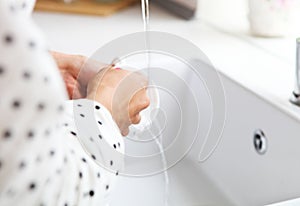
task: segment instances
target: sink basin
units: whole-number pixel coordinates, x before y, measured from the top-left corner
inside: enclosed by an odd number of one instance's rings
[[[158,134],[154,123],[155,137],[159,137],[163,147],[167,165],[163,165],[162,155],[156,143],[146,133],[138,137],[128,136],[125,140],[126,147],[125,164],[125,170],[120,174],[119,183],[111,197],[110,206],[128,205],[133,206],[142,206],[164,205],[177,206],[232,205],[255,206],[270,204],[300,197],[300,137],[300,120],[290,115],[234,81],[221,73],[216,72],[212,65],[205,58],[184,60],[174,56],[154,51],[146,58],[144,53],[135,53],[123,59],[123,63],[131,68],[146,68],[145,59],[149,58],[151,63],[150,78],[158,89],[161,103],[160,111],[153,121],[159,124]],[[169,178],[166,191],[164,170],[167,170]],[[196,66],[200,71],[193,70]],[[106,62],[107,59],[99,59]]]

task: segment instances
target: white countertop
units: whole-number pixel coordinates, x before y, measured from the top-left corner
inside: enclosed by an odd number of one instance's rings
[[[169,32],[180,36],[191,41],[199,47],[208,57],[216,68],[231,78],[290,113],[297,118],[299,114],[300,109],[296,108],[288,102],[290,96],[293,89],[294,82],[295,56],[295,38],[273,39],[256,38],[249,35],[246,24],[240,24],[241,26],[229,28],[223,30],[219,27],[214,27],[198,19],[190,21],[186,21],[174,16],[155,6],[151,7],[151,30]],[[93,52],[106,43],[118,37],[131,33],[143,30],[140,8],[135,6],[108,17],[85,16],[64,14],[35,12],[33,16],[38,25],[42,28],[50,44],[51,49],[68,53],[76,53],[88,56],[93,54]]]
[[[197,45],[208,57],[218,70],[230,77],[255,93],[276,105],[290,114],[294,117],[300,120],[300,109],[290,104],[288,100],[292,92],[294,83],[295,57],[295,38],[277,39],[265,39],[252,37],[248,33],[246,24],[236,27],[221,29],[221,27],[216,28],[197,19],[190,21],[186,21],[178,18],[152,5],[151,14],[151,30],[162,31],[173,33],[191,41]],[[37,12],[33,14],[34,19],[44,32],[50,44],[51,49],[63,52],[81,54],[89,56],[104,44],[118,37],[131,33],[142,31],[143,27],[139,7],[135,6],[109,17],[102,17],[71,15]]]

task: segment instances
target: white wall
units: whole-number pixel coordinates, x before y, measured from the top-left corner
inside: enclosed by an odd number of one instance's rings
[[[243,23],[247,22],[248,8],[248,0],[198,0],[198,9],[197,16],[198,18],[202,18],[209,21],[209,22],[217,24],[225,24],[234,25]]]

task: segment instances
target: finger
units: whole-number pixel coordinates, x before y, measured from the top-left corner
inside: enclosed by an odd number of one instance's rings
[[[70,99],[82,98],[81,89],[79,84],[74,77],[73,77],[68,73],[63,73],[63,78],[65,82],[66,88]]]
[[[150,100],[145,90],[136,94],[133,98],[131,103],[132,107],[132,111],[131,115],[133,116],[137,115],[143,110],[147,108],[150,104]]]
[[[78,83],[74,85],[73,93],[72,98],[73,99],[79,99],[84,97],[82,93],[81,92],[80,86]]]
[[[148,96],[146,95],[139,104],[138,107],[139,112],[140,112],[145,109],[149,107],[150,103],[150,100]]]
[[[70,99],[76,99],[81,98],[84,96],[81,94],[81,90],[80,87],[78,83],[73,81],[74,82],[67,82],[66,85],[67,89]]]
[[[139,124],[141,120],[141,118],[140,114],[139,114],[135,115],[135,116],[131,118],[131,123],[134,124]]]
[[[121,131],[122,136],[127,136],[129,133],[129,128],[128,127],[124,129]]]
[[[64,72],[61,72],[61,74],[65,83],[65,87],[66,87],[70,100],[72,98],[74,87],[74,78],[70,75]]]

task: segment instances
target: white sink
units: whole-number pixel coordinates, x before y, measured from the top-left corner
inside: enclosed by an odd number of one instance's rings
[[[150,140],[146,134],[137,141],[131,137],[126,139],[125,171],[120,176],[120,182],[111,199],[110,206],[128,205],[133,206],[139,206],[168,205],[173,206],[228,205],[258,206],[270,204],[300,197],[300,137],[300,125],[299,118],[295,118],[243,87],[224,75],[216,72],[203,55],[199,60],[193,58],[186,61],[164,53],[153,51],[150,56],[151,66],[151,79],[159,88],[161,106],[159,115],[156,120],[162,128],[163,146],[168,164],[169,184],[167,193],[165,189],[165,177],[163,172],[162,157],[155,142]],[[145,68],[145,55],[137,52],[126,57],[123,63],[134,68]],[[110,59],[103,54],[109,49],[105,47],[93,56],[104,63]],[[257,138],[262,138],[262,143],[256,141],[258,150],[256,150],[254,143],[255,132],[259,132]]]
[[[151,156],[159,151],[154,141],[144,142],[138,142],[126,138],[127,154],[140,157],[136,158],[126,157],[126,174],[120,177],[120,181],[112,198],[111,206],[127,205],[134,206],[144,205],[142,206],[165,205],[166,195],[170,206],[231,205],[239,205],[248,206],[264,205],[300,197],[300,165],[299,161],[300,155],[300,122],[233,81],[220,73],[220,78],[224,88],[225,99],[221,98],[219,103],[225,105],[221,100],[226,100],[226,118],[224,130],[220,140],[217,134],[221,132],[222,114],[216,114],[217,120],[211,115],[212,107],[205,86],[191,70],[170,57],[159,58],[160,54],[151,54],[152,65],[167,69],[152,75],[152,79],[167,88],[176,96],[176,100],[172,99],[171,95],[160,89],[161,109],[166,116],[159,120],[165,123],[163,134],[163,142],[168,163],[169,185],[169,194],[165,193],[164,173],[153,174],[162,169],[161,155]],[[264,132],[267,144],[265,154],[259,154],[254,147],[254,133],[260,130]],[[192,60],[202,65],[202,74],[206,82],[210,82],[212,87],[219,86],[214,79],[209,79],[215,71],[199,60]],[[217,127],[212,126],[211,136],[200,156],[200,152],[212,120],[217,121]],[[133,65],[137,68],[142,68],[141,63],[138,59],[144,59],[137,55],[127,59],[128,65]],[[199,111],[195,110],[195,104],[199,103]],[[176,75],[180,77],[182,81],[174,79]],[[222,108],[218,108],[217,112],[222,113]],[[177,109],[180,104],[182,113]],[[186,156],[181,159],[179,153]],[[197,132],[197,136],[194,143],[194,136]],[[184,85],[189,85],[190,91]],[[214,151],[214,145],[218,145]],[[146,158],[148,154],[152,157]],[[193,96],[190,92],[195,92]],[[213,95],[217,95],[218,91]]]

